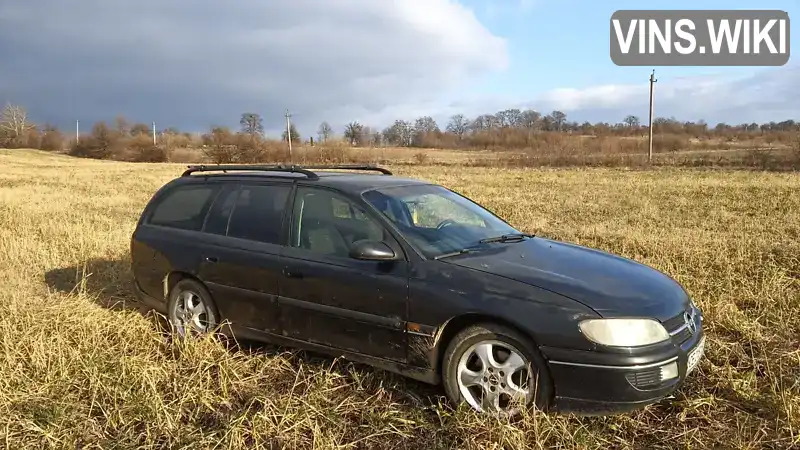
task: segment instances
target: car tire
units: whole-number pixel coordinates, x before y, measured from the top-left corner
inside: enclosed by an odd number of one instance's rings
[[[543,411],[547,410],[552,393],[552,384],[545,361],[532,341],[511,328],[493,323],[484,323],[466,327],[454,336],[447,347],[442,361],[442,375],[444,388],[449,400],[456,406],[465,403],[479,412],[494,412],[509,416],[515,416],[532,405]],[[534,381],[528,383],[528,389],[519,389],[525,385],[519,375],[531,374]],[[483,402],[499,397],[499,405],[495,404],[496,409],[486,408],[490,403]],[[524,408],[519,404],[508,404],[511,398],[515,398],[520,402],[524,401]],[[492,355],[486,366],[487,348]],[[512,353],[518,356],[512,358]]]
[[[184,278],[177,282],[170,291],[167,308],[169,324],[178,335],[185,336],[192,334],[206,334],[214,331],[220,322],[220,317],[215,303],[211,295],[201,282],[188,278]],[[192,333],[187,333],[188,329]]]

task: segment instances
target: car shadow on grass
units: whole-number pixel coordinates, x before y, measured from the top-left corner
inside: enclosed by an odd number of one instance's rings
[[[83,294],[93,299],[99,305],[114,310],[132,310],[147,313],[148,308],[138,300],[132,288],[133,279],[130,269],[130,262],[126,259],[92,259],[83,264],[49,270],[44,274],[44,281],[49,288],[65,294]]]
[[[168,322],[162,314],[152,310],[138,300],[133,288],[133,280],[129,257],[117,259],[92,259],[83,264],[49,270],[44,275],[44,281],[49,288],[65,294],[83,294],[94,300],[99,306],[117,311],[135,311],[148,318],[157,330],[168,335],[170,330]],[[374,373],[376,388],[385,389],[389,386],[397,386],[397,397],[405,399],[409,406],[431,408],[441,401],[443,393],[439,388],[408,378],[363,364],[314,352],[299,350],[258,341],[228,338],[222,340],[230,351],[240,351],[252,356],[289,357],[293,365],[305,364],[317,369],[334,370],[352,379],[362,379],[364,374]]]

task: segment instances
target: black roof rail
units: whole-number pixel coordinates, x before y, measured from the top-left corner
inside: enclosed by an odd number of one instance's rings
[[[376,171],[381,173],[385,175],[394,175],[388,169],[373,165],[312,165],[310,166],[302,166],[303,169],[334,169],[353,170]]]
[[[217,164],[213,165],[190,165],[180,176],[185,177],[197,172],[222,171],[222,172],[233,171],[264,171],[283,172],[298,173],[306,175],[310,179],[318,179],[318,175],[313,172],[296,165],[276,165],[272,166],[264,165],[230,164]]]

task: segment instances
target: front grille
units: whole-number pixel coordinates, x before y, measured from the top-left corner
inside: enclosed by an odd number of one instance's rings
[[[687,340],[691,338],[692,334],[691,330],[688,328],[686,328],[681,331],[672,337],[673,341],[680,345],[687,341]]]
[[[655,386],[660,384],[662,380],[662,374],[660,366],[648,369],[626,374],[626,378],[630,384],[637,388],[645,388]]]
[[[662,322],[663,326],[670,332],[671,332],[679,328],[685,324],[684,317],[685,311],[682,311],[681,313],[674,317]]]
[[[691,338],[692,332],[689,327],[685,327],[686,323],[684,318],[684,314],[693,310],[693,306],[690,306],[686,311],[682,312],[678,315],[667,320],[662,323],[672,337],[672,341],[678,345],[682,344]],[[695,310],[696,315],[699,312]],[[695,318],[695,322],[697,322],[697,318]]]

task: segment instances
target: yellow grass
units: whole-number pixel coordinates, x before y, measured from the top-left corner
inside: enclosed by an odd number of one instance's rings
[[[437,181],[476,199],[523,230],[609,250],[652,265],[680,280],[707,314],[708,354],[674,401],[654,405],[640,412],[601,419],[536,414],[514,423],[504,423],[440,406],[442,391],[359,365],[277,348],[229,348],[212,339],[180,343],[164,338],[149,319],[136,312],[129,284],[129,238],[141,208],[159,185],[180,174],[183,164],[139,164],[84,160],[32,151],[0,150],[0,342],[0,448],[424,448],[791,448],[800,442],[800,175],[691,170],[540,170],[397,166],[396,173]]]

